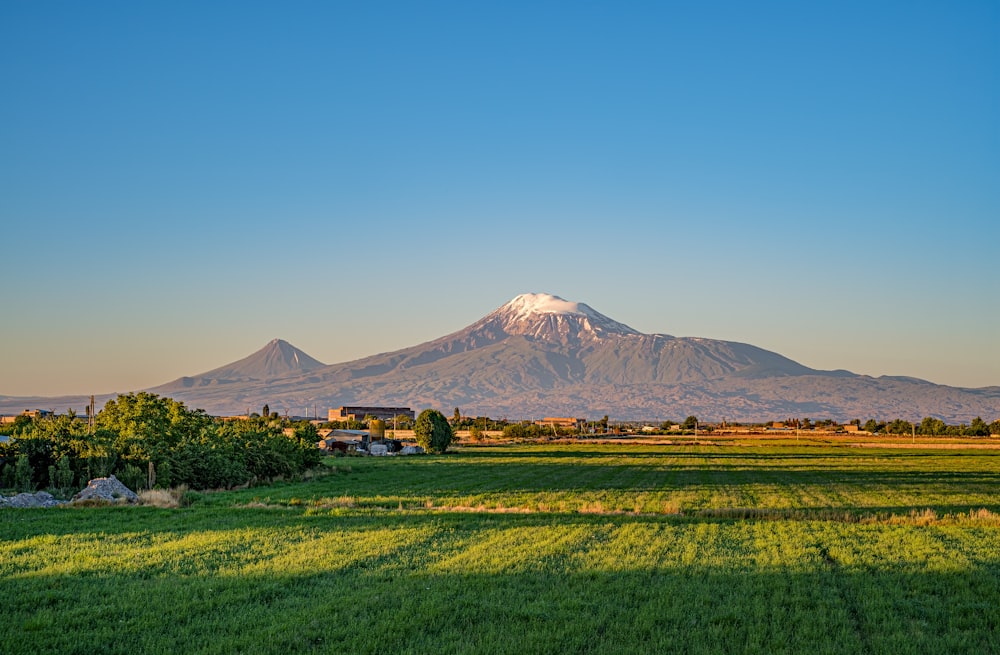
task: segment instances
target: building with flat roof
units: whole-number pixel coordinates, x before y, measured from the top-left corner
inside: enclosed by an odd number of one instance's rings
[[[343,406],[336,409],[329,409],[328,414],[328,421],[335,421],[360,420],[367,416],[372,416],[375,418],[390,421],[397,416],[404,415],[408,417],[412,420],[415,419],[415,412],[408,407],[387,407],[365,406]]]

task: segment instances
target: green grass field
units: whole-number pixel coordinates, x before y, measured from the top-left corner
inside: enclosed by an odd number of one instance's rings
[[[1000,455],[990,451],[908,451],[782,444],[763,446],[526,446],[465,449],[442,457],[329,459],[336,472],[304,482],[194,496],[193,505],[179,510],[140,507],[0,511],[0,653],[661,653],[1000,653]]]

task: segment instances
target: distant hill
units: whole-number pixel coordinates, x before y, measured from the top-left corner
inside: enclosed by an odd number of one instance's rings
[[[792,417],[835,420],[937,417],[950,423],[967,422],[979,415],[989,421],[1000,418],[1000,387],[966,389],[937,385],[913,378],[860,376],[843,370],[814,370],[774,352],[738,342],[643,333],[601,314],[587,305],[546,294],[523,294],[464,329],[422,344],[345,363],[324,365],[284,341],[276,340],[243,360],[151,389],[216,414],[240,413],[267,404],[276,411],[304,415],[342,405],[406,405],[415,408],[433,407],[447,411],[459,406],[464,414],[516,418],[551,416],[599,417],[606,414],[616,419],[677,420],[693,414],[704,420],[759,421]]]

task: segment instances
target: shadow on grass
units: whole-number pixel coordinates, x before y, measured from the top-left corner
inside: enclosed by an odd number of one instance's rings
[[[449,567],[447,560],[428,551],[447,547],[460,554],[461,544],[425,540],[368,557],[363,552],[333,557],[304,572],[247,573],[222,561],[215,570],[194,575],[170,571],[98,571],[88,575],[39,575],[0,579],[0,641],[8,655],[54,653],[349,653],[743,653],[976,653],[997,652],[996,632],[1000,629],[998,567],[996,562],[947,573],[926,573],[917,566],[861,570],[842,566],[823,543],[805,565],[765,569],[742,565],[735,554],[722,566],[609,568],[573,566],[571,560],[542,556],[525,564],[487,573],[471,567]],[[504,525],[521,523],[522,517],[503,517]]]

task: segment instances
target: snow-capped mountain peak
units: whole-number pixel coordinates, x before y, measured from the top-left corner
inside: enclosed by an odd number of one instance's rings
[[[529,293],[519,295],[483,319],[482,324],[498,324],[506,334],[523,334],[539,338],[559,336],[564,337],[571,335],[578,337],[587,335],[598,338],[610,335],[639,335],[639,332],[600,313],[584,303],[568,301],[558,296],[542,293]]]
[[[533,314],[566,314],[586,316],[594,316],[598,313],[585,304],[567,301],[557,296],[541,293],[528,293],[517,296],[501,308],[524,319]]]

